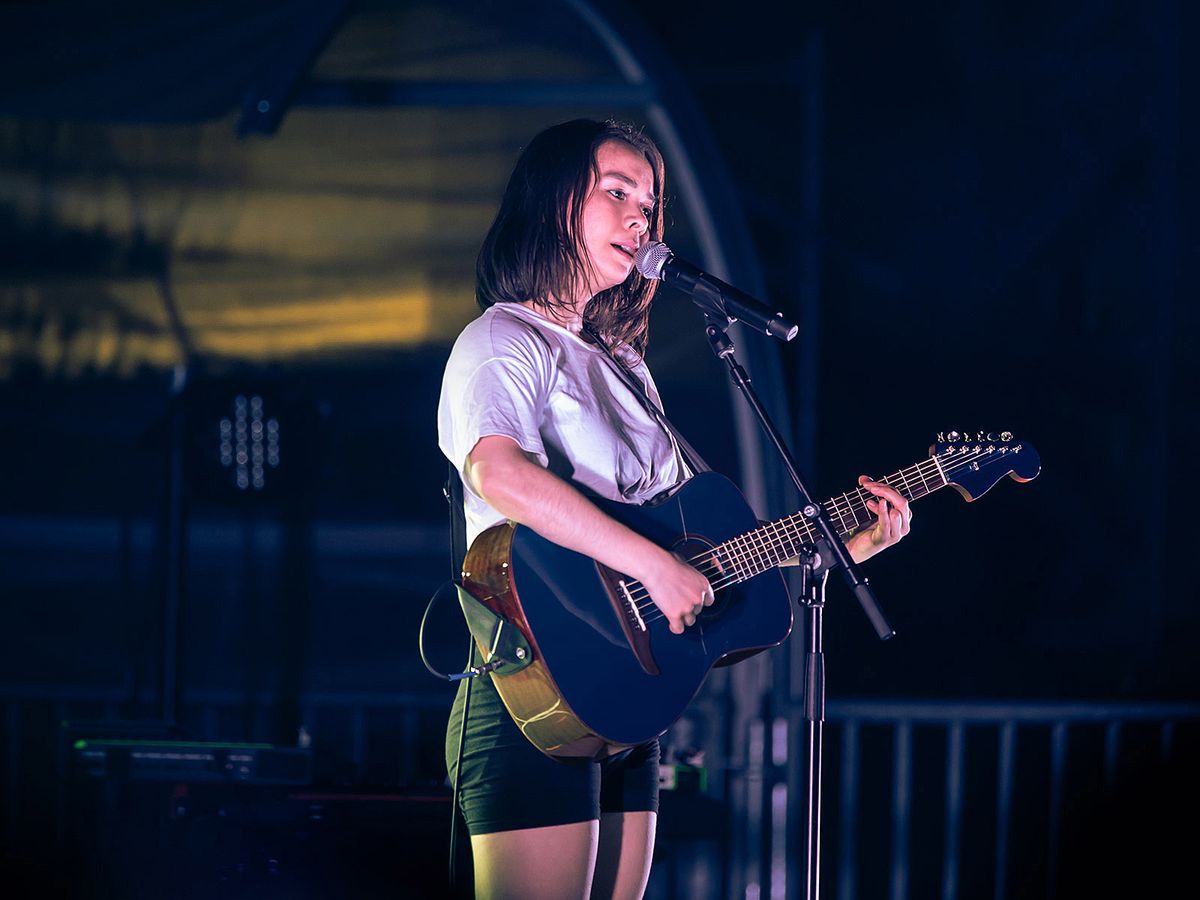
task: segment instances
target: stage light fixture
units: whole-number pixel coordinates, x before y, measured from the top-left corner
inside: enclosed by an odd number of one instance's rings
[[[262,491],[267,487],[267,472],[279,468],[281,461],[279,420],[266,414],[264,401],[261,395],[238,393],[230,404],[230,414],[220,419],[218,426],[219,463],[227,470],[231,481],[239,491]]]

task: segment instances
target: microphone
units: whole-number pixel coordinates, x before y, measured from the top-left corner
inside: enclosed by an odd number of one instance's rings
[[[730,322],[740,320],[752,328],[785,341],[791,341],[798,332],[798,326],[785,319],[781,313],[773,313],[761,302],[691,264],[681,260],[662,242],[651,241],[639,247],[634,256],[635,266],[643,277],[653,280],[661,280],[689,295],[706,313],[722,316]]]

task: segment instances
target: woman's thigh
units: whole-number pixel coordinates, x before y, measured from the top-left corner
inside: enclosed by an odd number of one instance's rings
[[[601,826],[597,820],[473,835],[471,841],[475,874],[476,900],[507,900],[514,897],[523,900],[586,900],[590,895]]]
[[[653,853],[657,813],[649,811],[603,813],[601,818],[599,843],[590,900],[637,900],[643,896],[648,881]]]
[[[462,690],[454,706],[447,732],[447,769],[452,779],[458,777],[460,807],[472,835],[533,830],[554,826],[583,823],[600,819],[601,765],[587,760],[559,760],[548,757],[530,743],[512,721],[491,684],[483,680],[474,691],[468,716],[467,739],[460,772],[457,761],[458,737],[462,714]]]

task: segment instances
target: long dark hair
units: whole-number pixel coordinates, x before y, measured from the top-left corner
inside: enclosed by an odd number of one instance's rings
[[[654,174],[655,205],[649,224],[649,239],[662,240],[664,163],[658,148],[643,132],[626,123],[580,119],[558,124],[539,133],[522,152],[515,165],[495,219],[484,240],[476,263],[476,299],[483,310],[496,303],[534,300],[551,309],[571,308],[573,286],[583,283],[590,264],[581,246],[583,204],[593,180],[599,178],[595,157],[600,146],[609,141],[623,142],[645,157]],[[625,281],[592,297],[583,311],[584,318],[610,341],[620,341],[642,354],[648,340],[649,306],[658,282],[644,278],[634,269]]]

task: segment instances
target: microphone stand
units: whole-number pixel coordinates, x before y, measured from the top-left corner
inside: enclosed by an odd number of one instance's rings
[[[800,475],[796,463],[778,430],[756,394],[746,371],[735,359],[733,343],[726,331],[733,320],[705,311],[705,332],[715,355],[727,364],[733,381],[758,418],[766,434],[780,456],[801,497],[803,514],[811,523],[833,560],[823,560],[815,547],[805,545],[799,554],[801,585],[799,601],[809,609],[808,646],[805,657],[804,743],[807,753],[805,800],[806,814],[804,859],[806,873],[805,900],[816,900],[819,896],[819,865],[822,755],[825,696],[823,642],[824,589],[829,569],[839,568],[880,639],[885,640],[894,635],[875,600],[867,578],[860,573],[821,504],[813,500]]]

